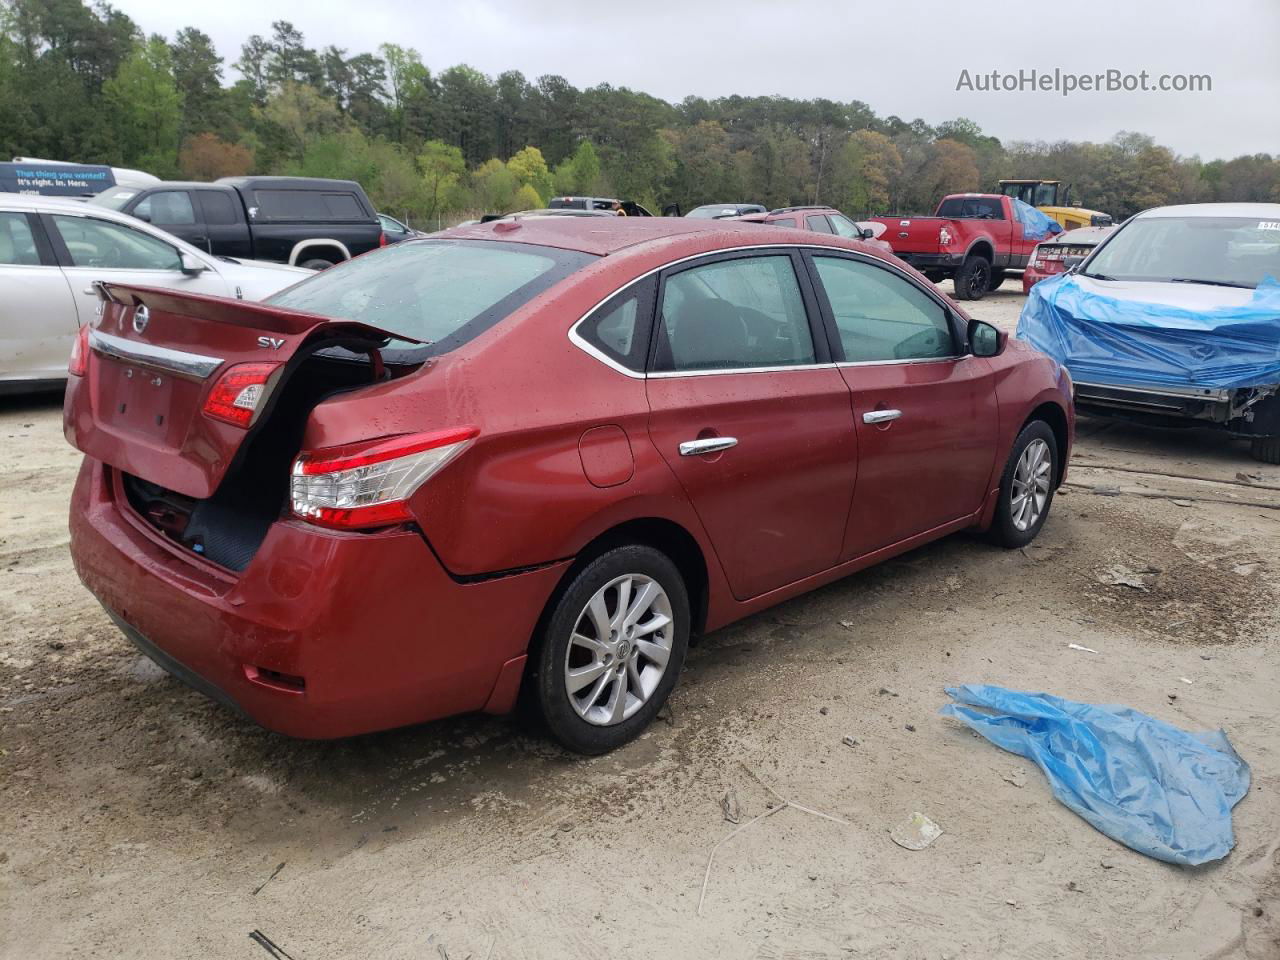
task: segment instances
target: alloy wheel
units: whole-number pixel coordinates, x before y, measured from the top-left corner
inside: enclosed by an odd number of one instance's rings
[[[1014,527],[1020,531],[1026,531],[1035,525],[1042,515],[1049,496],[1052,465],[1052,457],[1047,443],[1042,439],[1037,438],[1032,440],[1022,452],[1014,472],[1011,487],[1011,517]]]
[[[670,599],[658,581],[640,574],[627,574],[609,581],[592,596],[576,619],[566,653],[564,669],[565,691],[576,714],[589,723],[600,726],[614,725],[630,717],[648,701],[661,681],[671,655],[674,624]]]

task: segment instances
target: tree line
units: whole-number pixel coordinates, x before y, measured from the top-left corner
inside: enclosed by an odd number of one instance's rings
[[[311,48],[291,22],[275,21],[267,34],[250,35],[229,64],[199,28],[184,27],[171,38],[144,34],[130,18],[103,1],[90,6],[79,0],[0,0],[0,153],[136,167],[166,178],[208,179],[254,172],[354,179],[362,183],[379,209],[429,229],[477,213],[541,207],[555,194],[587,194],[632,199],[652,209],[712,202],[830,203],[853,215],[929,212],[944,193],[993,189],[1001,177],[1051,178],[1072,184],[1072,198],[1119,219],[1152,205],[1210,200],[1280,201],[1280,158],[1265,153],[1210,161],[1180,156],[1141,133],[1121,132],[1108,142],[1001,142],[964,117],[936,124],[879,115],[863,101],[766,97],[687,98],[677,104],[607,83],[580,90],[558,75],[529,79],[514,69],[493,78],[463,64],[433,72],[414,49],[389,43],[372,52]]]

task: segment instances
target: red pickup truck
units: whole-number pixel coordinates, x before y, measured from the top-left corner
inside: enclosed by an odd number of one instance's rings
[[[873,217],[872,221],[884,224],[887,228],[880,238],[891,245],[895,255],[918,269],[934,282],[952,277],[956,299],[978,300],[999,286],[1009,271],[1025,269],[1032,251],[1045,234],[1028,231],[1012,198],[1003,195],[966,193],[945,196],[932,217]]]

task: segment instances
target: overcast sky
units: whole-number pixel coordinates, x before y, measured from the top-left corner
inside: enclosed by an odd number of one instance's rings
[[[389,41],[417,48],[432,71],[465,62],[491,75],[517,68],[531,78],[557,72],[580,88],[604,82],[629,87],[677,102],[687,95],[779,95],[865,101],[879,114],[939,121],[965,115],[1002,140],[1034,139],[1106,140],[1122,129],[1146,132],[1183,155],[1199,154],[1204,160],[1258,152],[1280,153],[1280,0],[1064,0],[1060,3],[1031,0],[807,0],[800,2],[681,0],[467,0],[446,3],[409,0],[310,0],[305,4],[268,0],[221,0],[206,4],[178,4],[168,0],[112,0],[145,30],[169,36],[187,24],[208,32],[226,59],[228,83],[239,76],[229,68],[249,33],[269,34],[272,19],[289,19],[316,49],[333,43],[357,54]],[[1211,75],[1212,92],[991,93],[956,91],[962,71],[1103,72]]]

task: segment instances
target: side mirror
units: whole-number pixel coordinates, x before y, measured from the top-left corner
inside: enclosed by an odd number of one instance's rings
[[[201,261],[187,253],[182,253],[180,269],[184,275],[193,277],[205,272],[207,266]]]
[[[861,239],[866,240],[870,240],[875,239],[875,233],[870,227],[862,227],[859,232]]]
[[[968,330],[968,339],[971,352],[975,357],[993,357],[999,355],[1004,349],[1007,343],[1008,335],[990,324],[975,320],[970,322]]]

